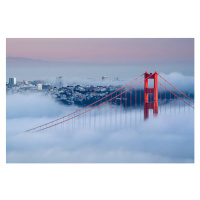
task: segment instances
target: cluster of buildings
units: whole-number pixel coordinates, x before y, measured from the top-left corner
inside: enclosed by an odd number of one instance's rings
[[[58,101],[62,101],[63,103],[70,104],[83,105],[87,105],[100,99],[112,92],[116,90],[120,86],[95,86],[89,85],[85,86],[77,85],[75,86],[69,86],[56,89],[58,88],[55,88],[50,90]]]
[[[17,81],[15,77],[11,77],[13,78],[9,78],[9,82],[7,83],[6,84],[6,90],[7,94],[17,93],[22,92],[22,93],[28,91],[33,91],[31,92],[37,91],[41,91],[43,88],[43,81],[35,80],[37,81],[27,81],[25,80],[21,81]]]
[[[66,86],[67,87],[53,85],[40,80],[30,81],[17,81],[15,77],[11,78],[9,78],[9,82],[6,84],[6,88],[7,94],[20,93],[37,92],[41,92],[45,94],[45,95],[49,95],[53,97],[57,101],[61,102],[68,105],[76,104],[77,105],[87,105],[98,100],[112,92],[118,89],[121,86],[98,86],[88,85],[84,86],[80,85]],[[104,79],[102,76],[102,81],[107,79]]]

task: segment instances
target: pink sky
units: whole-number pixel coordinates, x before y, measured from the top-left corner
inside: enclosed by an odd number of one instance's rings
[[[48,38],[50,39],[26,39],[20,38],[22,39],[13,39],[7,39],[6,46],[7,44],[7,57],[22,57],[52,61],[86,62],[145,62],[160,61],[164,62],[171,61],[192,61],[194,58],[194,39],[89,39],[64,39],[60,38],[54,39]]]

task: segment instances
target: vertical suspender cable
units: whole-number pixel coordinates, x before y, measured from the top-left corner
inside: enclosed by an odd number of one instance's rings
[[[135,122],[136,120],[136,115],[137,113],[136,114],[137,104],[137,92],[136,87],[138,86],[135,86]]]
[[[171,87],[170,89],[170,115],[171,113]]]
[[[99,123],[99,127],[101,127],[101,106],[99,106]],[[102,99],[99,104],[100,105],[102,103]]]
[[[176,98],[174,94],[174,108],[176,114]],[[174,91],[174,93],[175,93],[175,92]]]
[[[121,97],[120,100],[120,125],[121,127],[122,119],[122,94],[120,96]],[[122,93],[122,89],[121,88],[121,93]]]
[[[127,92],[125,92],[125,126],[127,122]],[[125,87],[125,89],[126,89],[126,88]]]
[[[179,115],[180,113],[180,91],[179,93]]]
[[[112,101],[113,100],[111,100],[110,101],[110,126],[111,128],[112,120]],[[111,98],[112,99],[112,94],[111,93]]]
[[[130,124],[132,120],[132,87],[130,90]]]
[[[96,125],[96,108],[94,110],[94,129]],[[96,106],[96,102],[94,106],[96,107]]]
[[[93,111],[90,111],[90,115],[89,119],[90,117],[89,122],[89,127],[91,127],[91,112]]]
[[[117,123],[117,97],[115,99],[115,126]],[[117,96],[117,92],[116,91],[116,96]]]
[[[104,107],[105,107],[105,126],[106,128],[107,116],[107,104],[106,102]],[[107,96],[105,100],[106,101],[107,101]]]
[[[160,86],[160,114],[161,112],[161,84]]]
[[[185,95],[184,97],[184,114],[185,112]]]
[[[166,80],[165,82],[165,114],[166,112]]]
[[[141,82],[140,84],[140,122],[141,120]]]

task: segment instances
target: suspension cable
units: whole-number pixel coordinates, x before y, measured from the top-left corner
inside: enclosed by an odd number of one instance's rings
[[[31,129],[26,130],[25,132],[28,132],[35,129],[40,128],[44,126],[54,122],[60,120],[69,116],[82,110],[93,105],[102,100],[110,96],[116,92],[122,89],[132,83],[139,78],[145,74],[143,72],[143,74],[133,80],[122,87],[118,89],[106,96],[94,102],[89,105],[82,108],[76,111],[74,111],[74,112],[67,115],[59,118],[50,122],[44,124],[33,128]]]
[[[50,126],[44,128],[37,131],[38,132],[52,127],[63,123],[77,117],[82,115],[94,109],[95,109],[100,106],[114,99],[123,94],[131,89],[135,87],[139,84],[143,82],[145,80],[152,76],[153,74],[151,75],[145,79],[141,81],[133,86],[127,89],[121,93],[117,95],[114,97],[113,97],[106,101],[101,103],[102,104],[96,105],[97,106],[91,108],[91,109],[85,111],[77,115],[65,120],[60,122],[56,124],[54,124]]]
[[[174,93],[168,89],[163,85],[159,82],[158,81],[159,84],[169,91],[173,94],[175,95],[173,96],[175,96],[181,100],[194,109],[195,108],[181,98]]]
[[[195,101],[191,99],[186,95],[175,87],[165,79],[160,75],[158,73],[159,76],[169,84],[175,89],[177,90],[187,98],[191,100],[193,102]]]

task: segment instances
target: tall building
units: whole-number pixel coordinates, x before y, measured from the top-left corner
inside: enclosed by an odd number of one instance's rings
[[[108,80],[108,77],[107,76],[103,76],[102,79],[102,81]]]
[[[57,84],[60,89],[63,85],[62,78],[62,77],[63,76],[59,76],[58,78],[57,76]]]
[[[9,85],[16,85],[16,78],[14,77],[10,78],[9,79]]]
[[[42,83],[38,83],[37,86],[37,90],[42,90]]]

